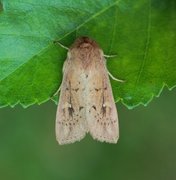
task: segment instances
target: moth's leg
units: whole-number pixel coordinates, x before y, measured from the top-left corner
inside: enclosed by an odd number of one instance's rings
[[[55,41],[53,42],[58,44],[63,48],[67,50],[69,50],[69,48],[65,46],[58,41]]]
[[[114,80],[118,82],[124,82],[126,81],[115,78],[108,70],[108,75]]]
[[[56,96],[59,92],[61,89],[62,82],[58,89],[54,94],[53,96]]]
[[[66,68],[67,64],[68,61],[66,60],[63,65],[63,66],[62,70],[63,74]],[[61,82],[60,86],[56,92],[53,96],[57,95],[61,89],[62,84]]]
[[[104,53],[104,57],[107,58],[112,58],[118,56],[116,55],[105,55]]]

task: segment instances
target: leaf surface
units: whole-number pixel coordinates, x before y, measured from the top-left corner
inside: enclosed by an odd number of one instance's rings
[[[60,85],[62,77],[62,66],[66,56],[66,51],[52,42],[58,40],[66,46],[70,46],[76,37],[86,35],[96,40],[100,44],[106,55],[117,54],[116,57],[108,60],[107,65],[110,72],[116,77],[120,79],[124,79],[126,83],[119,83],[112,80],[113,93],[116,101],[121,100],[129,109],[141,104],[147,105],[152,98],[159,95],[165,85],[171,90],[176,84],[176,0],[132,0],[113,0],[85,1],[71,0],[67,1],[55,0],[48,1],[42,0],[37,1],[33,0],[1,0],[0,5],[0,106],[13,106],[19,103],[26,107],[35,103],[40,104],[52,98],[53,95]]]

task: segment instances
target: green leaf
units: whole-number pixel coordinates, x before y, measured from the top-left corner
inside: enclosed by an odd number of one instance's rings
[[[176,0],[170,0],[96,0],[83,1],[73,0],[66,1],[26,0],[1,0],[0,7],[0,106],[13,106],[19,103],[25,107],[35,103],[42,103],[50,99],[56,91],[60,85],[62,77],[62,66],[66,56],[66,51],[52,42],[58,40],[67,47],[74,41],[76,37],[86,35],[96,40],[100,44],[106,55],[117,54],[117,57],[108,60],[107,65],[110,72],[116,77],[120,79],[124,79],[126,83],[119,83],[111,80],[115,99],[116,101],[120,100],[129,108],[142,104],[147,105],[150,100],[155,96],[159,95],[165,85],[171,90],[176,84]]]

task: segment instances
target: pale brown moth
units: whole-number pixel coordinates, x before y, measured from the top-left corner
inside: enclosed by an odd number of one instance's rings
[[[109,79],[108,74],[112,76],[107,70],[106,65],[105,55],[96,42],[87,37],[78,38],[68,50],[67,58],[64,63],[63,70],[63,79],[60,88],[60,95],[56,118],[56,138],[59,144],[63,144],[74,143],[75,141],[79,141],[89,132],[93,138],[98,140],[102,142],[116,143],[119,137],[119,132],[118,117],[115,103],[113,97],[112,91]],[[120,81],[122,80],[114,79]]]

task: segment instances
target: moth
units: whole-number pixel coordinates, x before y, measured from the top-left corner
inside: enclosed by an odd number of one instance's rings
[[[113,97],[112,91],[108,74],[112,76],[108,71],[106,67],[106,63],[105,56],[102,50],[95,41],[87,37],[80,37],[74,42],[72,46],[68,49],[67,58],[64,63],[63,68],[63,79],[60,88],[60,95],[56,117],[56,138],[59,144],[65,144],[74,143],[75,141],[79,141],[89,132],[93,138],[102,142],[116,143],[119,137],[119,133],[118,116],[115,103]],[[122,81],[117,79],[116,79],[118,81]]]

